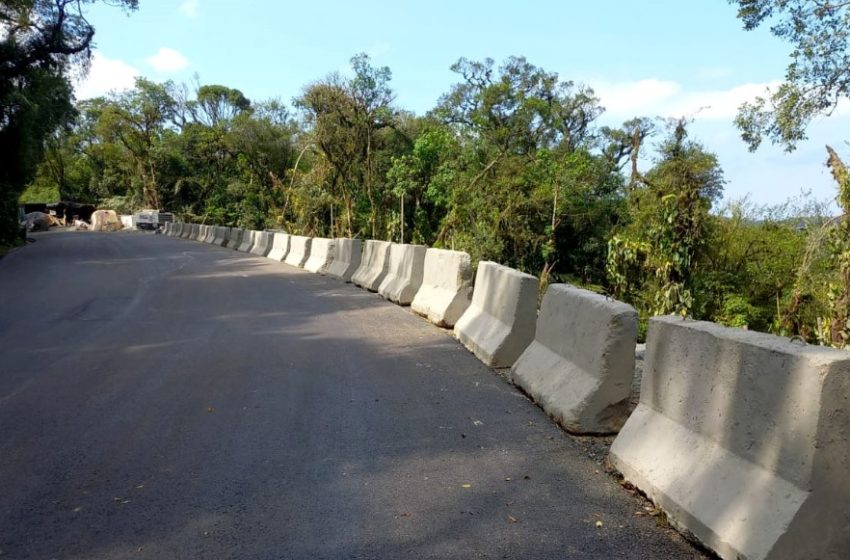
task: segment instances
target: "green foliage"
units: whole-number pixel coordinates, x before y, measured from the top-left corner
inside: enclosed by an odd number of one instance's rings
[[[752,30],[767,22],[771,23],[771,33],[792,45],[791,60],[787,68],[785,80],[777,89],[742,106],[736,120],[745,142],[755,151],[765,137],[791,152],[798,142],[806,138],[805,131],[812,119],[820,115],[831,113],[842,99],[850,95],[850,3],[828,0],[728,0],[739,7],[738,16],[743,22],[745,30]]]
[[[632,225],[622,238],[614,238],[609,245],[608,271],[615,293],[633,301],[642,312],[657,315],[674,313],[684,316],[693,315],[695,301],[693,288],[699,271],[699,264],[706,246],[706,225],[712,200],[719,199],[723,183],[722,172],[714,155],[707,152],[697,143],[687,140],[686,122],[678,120],[669,136],[660,146],[658,163],[647,173],[639,177],[641,183],[634,186],[631,193]],[[630,297],[635,277],[642,279],[642,294],[638,297]],[[644,268],[641,274],[635,269]]]

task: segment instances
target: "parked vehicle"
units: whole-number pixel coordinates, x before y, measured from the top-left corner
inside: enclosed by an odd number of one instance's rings
[[[164,227],[164,223],[170,223],[174,221],[174,217],[172,213],[155,210],[143,210],[133,215],[133,225],[136,229],[145,230],[156,230]]]

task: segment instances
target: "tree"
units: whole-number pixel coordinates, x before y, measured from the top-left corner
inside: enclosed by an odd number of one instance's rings
[[[728,0],[738,6],[738,18],[743,20],[745,30],[753,30],[768,22],[772,24],[771,33],[792,45],[791,61],[788,65],[784,82],[774,91],[768,90],[767,95],[746,103],[740,108],[736,121],[750,150],[755,150],[765,138],[791,152],[798,142],[806,138],[805,131],[812,119],[820,115],[830,115],[842,100],[850,96],[850,2],[838,0]]]
[[[90,48],[95,31],[84,15],[83,6],[95,0],[13,0],[0,2],[0,27],[4,30],[0,42],[0,153],[4,153],[4,165],[0,167],[0,242],[8,242],[15,237],[17,230],[17,198],[31,179],[43,154],[44,141],[61,125],[69,122],[73,115],[72,90],[67,77],[73,68],[84,68],[91,54]],[[131,10],[137,9],[137,0],[116,0],[113,4]]]
[[[652,275],[642,277],[651,292],[643,297],[643,304],[654,315],[676,313],[685,316],[692,315],[694,307],[694,281],[698,271],[698,264],[707,239],[706,228],[711,204],[719,199],[723,186],[723,176],[715,155],[705,151],[701,145],[688,139],[685,119],[679,119],[673,126],[670,134],[659,147],[659,161],[645,174],[638,174],[639,185],[631,193],[633,224],[630,232],[613,238],[609,244],[609,273],[618,295],[633,300],[627,290],[634,286],[634,273],[644,267]]]
[[[382,211],[385,203],[384,176],[375,169],[380,160],[379,153],[387,140],[385,132],[397,125],[398,112],[393,106],[394,95],[390,86],[391,73],[388,67],[373,67],[368,56],[362,53],[350,59],[354,76],[347,79],[335,73],[307,87],[296,103],[305,115],[312,141],[327,160],[331,170],[327,187],[331,200],[339,195],[343,199],[347,233],[352,236],[361,230],[355,206],[365,197],[369,212],[367,234],[374,239],[380,235]]]

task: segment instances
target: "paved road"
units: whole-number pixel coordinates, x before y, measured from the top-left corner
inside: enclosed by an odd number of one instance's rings
[[[642,504],[626,493],[526,398],[475,359],[447,333],[368,292],[279,263],[189,241],[145,234],[64,233],[39,234],[37,242],[0,260],[0,559],[117,559],[520,558],[645,559],[703,558],[702,554],[651,518],[633,515]]]

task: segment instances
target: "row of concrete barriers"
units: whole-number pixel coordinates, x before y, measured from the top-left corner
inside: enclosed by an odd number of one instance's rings
[[[629,416],[629,403],[634,375],[638,317],[631,306],[570,285],[550,284],[537,310],[538,279],[493,262],[479,262],[473,289],[470,257],[466,253],[376,241],[316,238],[179,223],[166,226],[166,234],[199,240],[263,256],[348,281],[413,310],[438,325],[453,328],[457,338],[488,366],[510,368],[509,377],[569,432],[589,434],[617,433],[609,457],[616,468],[666,512],[669,520],[727,559],[850,559],[850,353],[798,343],[778,337],[673,317],[651,319],[639,403]]]

